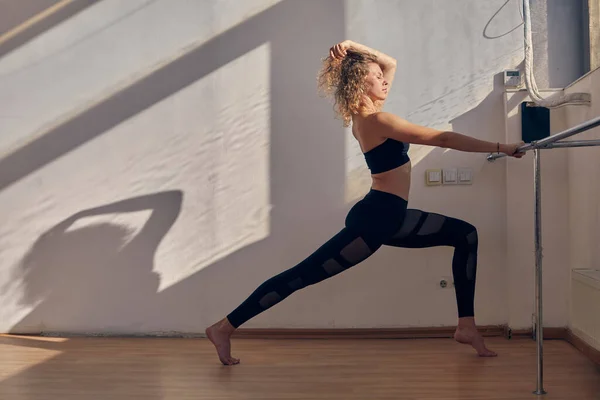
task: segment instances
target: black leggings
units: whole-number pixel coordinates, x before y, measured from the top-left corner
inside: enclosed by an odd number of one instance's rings
[[[384,245],[409,248],[421,248],[439,246],[454,246],[452,268],[458,312],[458,317],[474,316],[474,303],[478,242],[477,230],[473,225],[458,219],[414,209],[407,209],[407,202],[400,197],[389,193],[372,189],[367,195],[352,207],[346,218],[345,227],[308,257],[293,267],[265,281],[252,294],[227,316],[230,323],[237,328],[248,320],[278,303],[296,291],[334,276],[363,261]]]

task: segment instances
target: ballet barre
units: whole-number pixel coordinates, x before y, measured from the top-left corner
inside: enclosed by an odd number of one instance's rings
[[[600,146],[600,140],[567,141],[559,142],[559,141],[580,133],[591,129],[600,125],[600,117],[596,117],[559,133],[552,135],[540,140],[525,144],[517,148],[517,152],[523,153],[532,150],[534,151],[534,193],[535,201],[534,224],[535,258],[535,286],[536,320],[534,328],[534,333],[536,338],[537,350],[537,385],[536,390],[532,393],[539,394],[546,394],[543,388],[543,330],[542,283],[542,248],[541,244],[542,240],[541,223],[541,164],[540,162],[541,150],[559,148],[583,147]],[[491,162],[506,156],[505,154],[490,154],[486,159]]]

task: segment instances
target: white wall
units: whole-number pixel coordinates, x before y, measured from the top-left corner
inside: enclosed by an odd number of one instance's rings
[[[600,218],[600,185],[596,174],[600,169],[600,147],[568,148],[568,166],[569,184],[568,188],[569,214],[570,269],[593,269],[600,270]],[[591,107],[569,107],[565,112],[565,121],[568,127],[575,126],[600,115],[600,107],[598,101],[593,101]],[[566,89],[566,93],[583,92],[592,93],[593,100],[600,96],[600,68],[592,72]],[[576,136],[572,140],[600,140],[600,129],[595,128]],[[571,278],[569,274],[569,289]]]
[[[332,115],[330,104],[318,97],[314,84],[320,61],[331,45],[348,37],[396,56],[401,65],[387,109],[418,123],[454,130],[493,142],[506,139],[501,70],[518,66],[523,59],[521,17],[516,2],[467,0],[450,2],[424,1],[229,1],[103,0],[64,18],[10,49],[0,47],[0,239],[0,332],[199,332],[231,310],[264,280],[296,264],[338,231],[350,206],[368,190],[367,171],[357,145]],[[451,249],[382,249],[367,261],[337,277],[307,288],[249,322],[242,327],[390,327],[455,325],[456,307],[453,290],[439,288],[440,278],[451,275]],[[533,287],[514,285],[506,223],[511,198],[506,196],[507,169],[487,162],[484,156],[413,145],[414,178],[409,206],[465,219],[479,227],[480,246],[476,308],[478,324],[530,323],[516,314],[514,298],[529,298]],[[470,166],[475,171],[473,186],[429,188],[423,184],[425,168]],[[558,305],[557,318],[548,320],[562,324],[563,306]]]

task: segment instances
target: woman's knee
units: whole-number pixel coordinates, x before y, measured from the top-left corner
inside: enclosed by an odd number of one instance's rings
[[[478,242],[478,229],[472,224],[464,220],[453,218],[452,220],[453,228],[457,241],[457,245],[467,245],[470,247],[477,246]]]

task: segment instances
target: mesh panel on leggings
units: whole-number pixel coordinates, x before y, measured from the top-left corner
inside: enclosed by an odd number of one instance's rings
[[[260,306],[264,309],[266,309],[276,304],[282,300],[281,296],[276,292],[274,291],[268,293],[264,296],[263,296],[259,302]]]
[[[340,255],[347,261],[352,264],[356,264],[364,260],[369,257],[372,253],[366,242],[360,237],[358,237],[345,247],[341,250]]]
[[[472,281],[474,278],[476,263],[476,256],[472,250],[469,254],[467,261],[467,278]],[[467,241],[469,245],[473,245],[477,243],[478,239],[477,233],[476,229],[467,235]]]
[[[446,217],[438,214],[431,213],[427,217],[421,228],[417,234],[418,235],[427,235],[432,234],[437,232],[441,229]]]
[[[415,228],[418,223],[420,218],[422,214],[420,211],[408,210],[406,214],[402,225],[399,231],[394,235],[393,239],[399,239],[408,236]]]
[[[477,233],[476,229],[469,234],[467,236],[467,242],[471,245],[475,244],[476,243],[478,239]]]
[[[337,274],[343,271],[345,269],[338,262],[333,259],[329,259],[331,260],[326,261],[322,266],[329,276],[332,276]]]
[[[298,277],[300,278],[297,278],[288,283],[289,288],[295,291],[303,288],[304,286],[304,284],[302,278]]]

